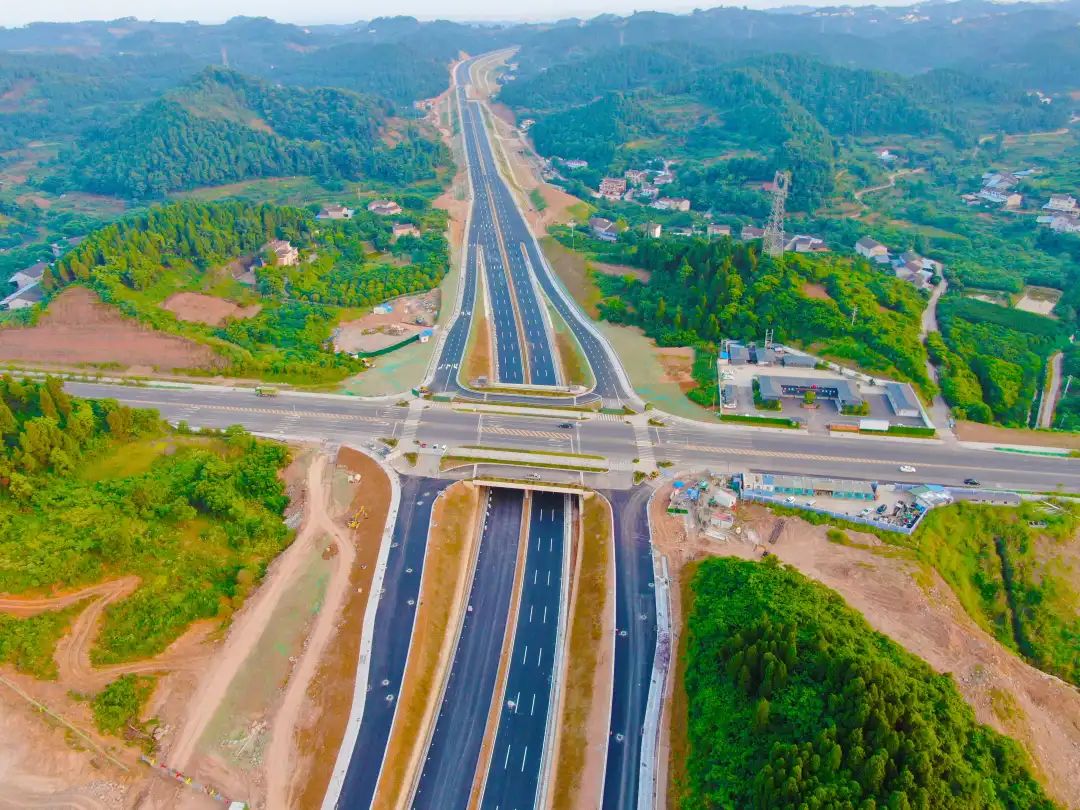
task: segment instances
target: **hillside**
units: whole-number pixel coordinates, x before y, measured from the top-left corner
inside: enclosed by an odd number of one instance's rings
[[[308,174],[323,178],[371,178],[401,185],[432,176],[443,155],[442,147],[414,130],[399,144],[390,148],[379,140],[390,110],[372,98],[332,88],[309,89],[271,85],[221,68],[209,68],[188,84],[147,105],[130,117],[84,135],[71,176],[77,185],[89,191],[135,198],[159,197],[170,191],[260,177]]]
[[[1048,130],[1068,118],[1064,106],[1041,105],[1023,93],[991,81],[942,69],[912,79],[879,71],[834,66],[803,56],[780,54],[734,59],[728,49],[668,43],[625,47],[559,63],[504,85],[499,98],[518,112],[537,121],[530,134],[540,154],[588,160],[596,172],[617,171],[660,157],[677,159],[693,171],[697,161],[709,161],[713,187],[681,189],[701,208],[721,203],[744,178],[723,178],[728,160],[715,161],[717,155],[750,152],[761,159],[752,179],[769,179],[776,168],[787,168],[793,172],[791,204],[801,210],[817,208],[833,193],[840,144],[850,138],[887,135],[939,136],[957,145],[973,145],[990,105],[996,127]]]
[[[723,558],[699,562],[692,578],[693,608],[688,620],[684,684],[691,709],[688,725],[689,749],[685,784],[680,785],[681,808],[738,807],[1054,808],[1032,775],[1029,762],[1019,744],[977,723],[950,676],[936,674],[926,663],[869,627],[864,619],[833,592],[771,559],[766,564]]]

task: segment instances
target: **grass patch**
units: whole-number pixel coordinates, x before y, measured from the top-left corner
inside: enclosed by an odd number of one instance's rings
[[[468,444],[470,445],[461,445],[462,449],[487,450],[501,452],[507,452],[577,458],[603,460],[606,458],[601,455],[531,449],[520,449],[508,450],[498,447]]]
[[[405,459],[411,467],[415,467],[418,459],[418,452],[407,452],[403,454]]]
[[[128,743],[139,742],[145,750],[150,750],[154,741],[149,732],[156,721],[141,722],[139,718],[156,685],[156,679],[152,677],[126,674],[111,682],[91,700],[91,709],[96,727],[102,733],[124,738]]]
[[[529,193],[529,198],[536,211],[541,212],[545,210],[548,206],[547,202],[539,188],[534,188]]]
[[[548,307],[554,330],[554,334],[557,352],[562,366],[563,376],[567,385],[578,385],[587,389],[593,387],[594,381],[591,368],[576,338],[559,313],[549,305]]]
[[[603,296],[588,267],[586,259],[583,255],[562,245],[554,237],[548,236],[540,240],[544,254],[556,275],[580,307],[595,321],[600,318],[599,305]]]
[[[776,417],[767,417],[747,415],[725,414],[721,413],[719,417],[721,421],[737,423],[743,423],[752,425],[776,427],[788,429],[797,429],[800,424],[788,418]]]
[[[608,467],[595,467],[522,460],[495,459],[462,455],[449,455],[443,457],[440,469],[444,470],[464,464],[495,464],[507,466],[515,466],[539,468],[562,469],[584,472],[608,472]]]
[[[0,614],[0,663],[10,664],[19,672],[43,679],[55,679],[58,673],[54,658],[55,647],[60,638],[67,632],[73,620],[85,606],[85,601],[59,611],[44,612],[31,617],[21,618]]]
[[[609,598],[607,578],[612,528],[607,504],[598,495],[583,500],[581,560],[570,624],[562,713],[560,720],[561,734],[552,801],[553,810],[572,810],[582,805],[578,792],[589,745],[587,727],[594,700],[593,688],[602,644],[603,616]]]

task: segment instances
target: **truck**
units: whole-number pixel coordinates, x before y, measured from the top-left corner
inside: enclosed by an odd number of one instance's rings
[[[268,386],[257,386],[255,389],[256,396],[263,397],[273,397],[278,395],[278,389]]]

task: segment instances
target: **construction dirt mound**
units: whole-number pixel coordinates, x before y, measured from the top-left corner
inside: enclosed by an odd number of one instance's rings
[[[261,309],[261,305],[257,304],[242,306],[226,299],[199,293],[183,292],[172,295],[162,304],[163,308],[175,314],[179,320],[217,326],[230,318],[239,319],[247,319],[256,315]]]
[[[0,360],[45,365],[70,365],[97,364],[121,367],[141,366],[162,370],[202,368],[220,368],[225,362],[208,347],[187,339],[154,331],[124,317],[114,308],[102,302],[94,292],[82,287],[70,287],[53,300],[35,327],[0,329]]]

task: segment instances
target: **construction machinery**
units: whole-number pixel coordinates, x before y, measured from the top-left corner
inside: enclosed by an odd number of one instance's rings
[[[359,509],[350,520],[347,525],[350,529],[354,529],[358,528],[362,520],[366,520],[369,516],[366,506],[361,505]]]
[[[278,389],[268,386],[257,386],[255,389],[256,396],[263,397],[273,397],[278,395]]]

